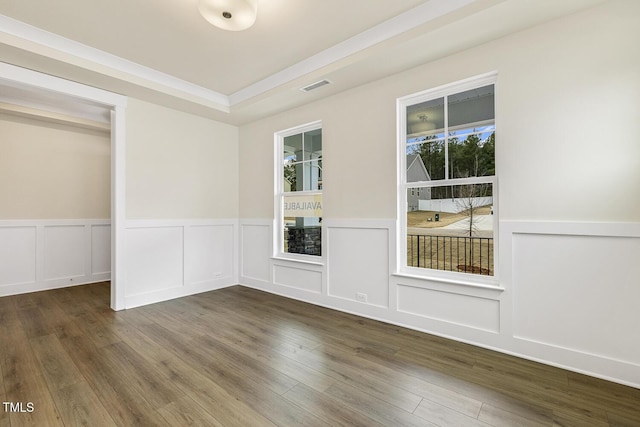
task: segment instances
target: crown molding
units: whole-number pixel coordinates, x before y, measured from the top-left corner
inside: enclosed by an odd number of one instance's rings
[[[46,91],[77,99],[95,103],[103,106],[122,107],[126,107],[128,99],[124,96],[100,89],[42,73],[6,63],[0,61],[0,85],[7,85]],[[6,97],[2,96],[0,100],[6,101]]]
[[[100,50],[0,14],[0,42],[48,58],[60,61],[165,94],[226,113],[230,113],[233,106],[249,101],[277,88],[332,65],[337,66],[342,62],[367,49],[401,35],[480,0],[431,0],[354,36],[266,78],[228,95],[217,92]]]
[[[47,122],[63,124],[107,133],[111,131],[111,127],[109,122],[96,121],[78,117],[74,115],[69,115],[31,107],[15,104],[0,102],[0,114],[6,114],[20,117],[33,118]]]
[[[150,89],[158,91],[221,111],[229,112],[229,100],[227,96],[164,73],[55,34],[0,14],[0,42],[21,49],[49,58],[65,62],[76,66]]]

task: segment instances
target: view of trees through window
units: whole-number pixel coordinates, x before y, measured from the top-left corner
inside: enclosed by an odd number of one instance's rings
[[[402,143],[406,159],[406,172],[403,184],[405,195],[402,199],[406,209],[406,266],[490,276],[494,276],[494,196],[495,152],[494,84],[487,84],[460,91],[454,89],[431,99],[428,93],[405,104],[406,118],[406,135]]]
[[[495,175],[495,132],[492,126],[490,130],[471,129],[470,133],[461,137],[455,132],[450,133],[448,148],[450,178],[463,178],[473,176],[490,176]],[[408,145],[407,154],[420,154],[431,180],[440,180],[445,178],[445,159],[444,138],[438,138],[434,136],[427,136],[420,140],[418,144]]]

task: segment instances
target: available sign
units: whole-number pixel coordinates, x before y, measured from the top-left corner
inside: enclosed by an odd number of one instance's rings
[[[307,195],[285,196],[284,199],[284,217],[322,217],[322,194],[316,194],[314,195]]]

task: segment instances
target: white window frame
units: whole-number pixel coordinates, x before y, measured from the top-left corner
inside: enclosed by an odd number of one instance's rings
[[[445,172],[445,178],[433,181],[407,182],[406,162],[407,136],[407,124],[406,115],[407,107],[446,96],[489,85],[494,85],[494,98],[497,91],[497,72],[491,72],[409,95],[397,99],[397,104],[398,174],[397,178],[398,186],[398,215],[397,264],[396,268],[397,274],[439,281],[466,285],[489,286],[499,286],[499,280],[499,237],[498,223],[499,213],[498,189],[497,184],[498,169],[496,164],[496,175],[479,177],[461,178],[449,178],[449,174]],[[475,184],[488,183],[492,184],[493,204],[493,255],[494,259],[493,276],[486,276],[475,274],[432,269],[420,267],[411,267],[407,265],[407,190],[422,187],[430,188],[444,186]],[[494,120],[495,127],[498,128],[498,118],[496,113]],[[445,108],[445,118],[447,113]]]
[[[275,210],[274,219],[274,236],[273,240],[274,246],[273,250],[274,258],[298,261],[315,264],[323,264],[326,252],[325,246],[324,227],[321,223],[322,248],[321,256],[284,252],[284,208],[283,203],[285,194],[302,195],[323,195],[323,190],[300,191],[284,193],[284,139],[287,137],[319,129],[322,129],[322,121],[315,121],[309,123],[280,131],[274,134],[274,173],[275,192],[274,203]]]

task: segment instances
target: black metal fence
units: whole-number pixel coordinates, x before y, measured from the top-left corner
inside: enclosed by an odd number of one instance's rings
[[[443,270],[465,272],[484,275],[493,275],[494,252],[493,243],[494,238],[424,235],[407,235],[407,265],[411,267],[429,268]]]

